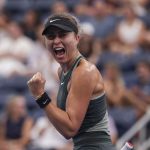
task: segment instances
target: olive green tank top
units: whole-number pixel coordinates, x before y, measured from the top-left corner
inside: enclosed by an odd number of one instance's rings
[[[93,141],[99,141],[99,139],[104,139],[104,141],[110,142],[110,138],[108,128],[108,118],[106,108],[106,102],[105,93],[103,93],[90,101],[85,117],[77,134],[73,139],[74,143],[79,143],[82,141],[86,143],[87,142],[87,138],[90,138],[90,136],[94,136],[91,138],[95,140]],[[65,111],[66,107],[66,101],[68,93],[67,88],[68,82],[69,82],[73,71],[78,65],[81,59],[85,59],[81,56],[77,57],[77,58],[72,66],[68,72],[64,74],[63,72],[61,73],[60,80],[60,84],[58,93],[57,98],[57,106],[61,109]],[[99,135],[98,133],[99,131]]]
[[[67,73],[63,73],[62,71],[60,78],[60,82],[59,89],[57,97],[57,106],[63,110],[65,110],[67,96],[68,94],[67,87],[68,83],[70,80],[70,78],[72,74],[73,69],[78,65],[82,57],[81,55],[77,57],[74,63],[68,71]]]

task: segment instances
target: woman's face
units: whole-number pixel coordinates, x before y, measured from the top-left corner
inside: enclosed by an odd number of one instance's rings
[[[52,27],[50,32],[46,36],[46,45],[49,51],[54,57],[58,63],[63,64],[68,62],[72,59],[73,59],[77,50],[77,45],[79,41],[79,36],[77,35],[73,32],[68,32],[58,28],[54,27]]]
[[[12,116],[21,116],[25,114],[26,112],[26,108],[25,99],[24,98],[19,96],[20,97],[17,97],[10,102],[8,108],[9,114]]]

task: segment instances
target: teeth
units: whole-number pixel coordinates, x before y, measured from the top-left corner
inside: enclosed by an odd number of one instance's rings
[[[64,49],[60,47],[57,48],[54,48],[54,50],[58,51]]]

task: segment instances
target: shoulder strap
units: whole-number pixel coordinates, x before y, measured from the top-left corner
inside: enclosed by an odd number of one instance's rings
[[[77,58],[72,66],[70,70],[71,71],[78,66],[78,65],[80,61],[83,56],[81,55],[78,57]]]

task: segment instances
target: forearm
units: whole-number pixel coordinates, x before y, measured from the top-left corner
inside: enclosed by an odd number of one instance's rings
[[[77,131],[77,130],[75,126],[75,125],[71,119],[69,115],[70,114],[60,109],[51,102],[51,103],[44,108],[45,111],[48,117],[51,122],[60,133],[67,139],[72,138],[70,137],[74,136]]]

